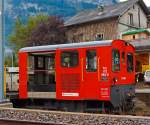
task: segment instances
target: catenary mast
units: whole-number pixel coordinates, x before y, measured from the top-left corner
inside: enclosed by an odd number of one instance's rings
[[[3,73],[4,68],[4,64],[3,60],[4,54],[4,50],[3,35],[3,0],[0,0],[0,102],[2,102],[4,98],[4,91],[3,87],[4,89],[3,85],[4,81],[3,83],[4,77],[3,79],[4,75],[4,71]]]

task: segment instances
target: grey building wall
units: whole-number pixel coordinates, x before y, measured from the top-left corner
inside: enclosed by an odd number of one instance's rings
[[[132,7],[120,17],[119,22],[122,24],[118,24],[118,36],[122,35],[121,34],[121,32],[128,31],[126,30],[134,29],[134,27],[139,28],[139,27],[143,28],[147,28],[147,24],[148,20],[146,15],[142,9],[139,5],[139,4],[136,3],[134,6],[135,7]],[[128,26],[130,25],[129,22],[129,14],[133,14],[133,24],[132,26]],[[126,25],[123,25],[124,24]]]

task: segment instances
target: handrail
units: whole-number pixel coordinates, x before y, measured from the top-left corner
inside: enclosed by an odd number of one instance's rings
[[[84,59],[82,57],[81,62],[81,66],[82,72],[81,70],[82,76],[82,81],[84,81]]]
[[[28,70],[31,71],[44,71],[42,72],[46,71],[48,72],[51,71],[56,71],[54,70]]]
[[[100,57],[98,57],[98,78],[97,76],[99,82],[100,80]]]

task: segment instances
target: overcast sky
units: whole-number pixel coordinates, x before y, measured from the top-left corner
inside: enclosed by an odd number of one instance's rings
[[[150,0],[144,0],[144,1],[148,7],[149,5],[150,7]],[[119,0],[122,1],[127,1],[125,0]]]

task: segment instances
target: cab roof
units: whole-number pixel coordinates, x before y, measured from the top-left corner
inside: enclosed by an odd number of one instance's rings
[[[22,48],[18,51],[21,52],[34,52],[49,51],[53,51],[57,49],[62,49],[77,48],[87,47],[102,46],[108,46],[112,45],[113,40],[107,40],[103,41],[94,41],[86,42],[74,43],[64,44],[50,45],[40,46],[28,47]]]

